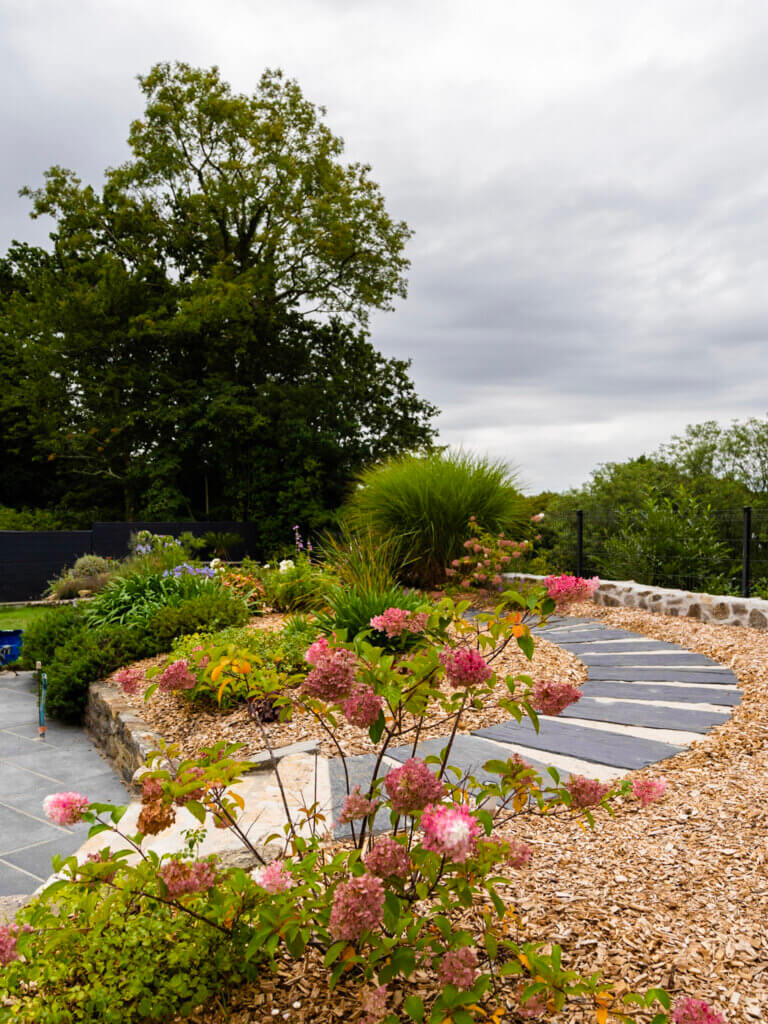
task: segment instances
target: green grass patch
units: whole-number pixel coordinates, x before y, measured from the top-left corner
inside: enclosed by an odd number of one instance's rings
[[[0,605],[0,630],[26,629],[31,623],[50,611],[50,607],[42,606],[29,606],[9,607]]]

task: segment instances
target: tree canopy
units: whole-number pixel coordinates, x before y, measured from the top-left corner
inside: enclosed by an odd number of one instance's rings
[[[84,183],[70,170],[52,167],[40,188],[21,190],[32,201],[32,215],[54,218],[50,250],[15,243],[0,264],[0,358],[14,370],[0,400],[4,448],[14,476],[0,480],[0,505],[60,507],[104,518],[172,517],[256,519],[264,524],[264,544],[275,543],[288,522],[318,525],[341,500],[355,473],[371,460],[431,444],[435,408],[416,396],[406,362],[382,358],[364,332],[371,309],[391,309],[394,298],[405,295],[407,225],[391,218],[367,165],[342,162],[343,143],[322,121],[325,111],[305,99],[297,83],[267,70],[252,95],[235,94],[216,70],[163,63],[138,79],[146,101],[145,114],[130,127],[131,160],[106,172],[101,189]]]

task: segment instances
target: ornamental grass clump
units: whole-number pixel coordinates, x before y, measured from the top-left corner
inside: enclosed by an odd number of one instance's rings
[[[724,1024],[720,1013],[701,1000],[685,996],[674,1008],[665,989],[629,992],[623,983],[569,970],[560,947],[518,934],[514,903],[537,852],[526,840],[525,819],[538,815],[556,833],[560,820],[576,819],[594,828],[599,810],[634,794],[629,779],[610,784],[580,776],[562,777],[553,767],[544,779],[516,755],[486,762],[477,776],[452,765],[452,750],[465,710],[491,700],[538,728],[536,703],[554,714],[569,694],[523,675],[503,675],[494,668],[509,644],[532,655],[531,625],[543,623],[557,606],[543,586],[527,595],[504,594],[494,611],[464,619],[468,604],[442,600],[424,622],[412,621],[420,646],[395,654],[369,643],[364,633],[351,640],[325,635],[306,649],[308,672],[303,685],[271,695],[283,721],[298,709],[313,716],[338,747],[347,789],[338,823],[316,802],[293,812],[279,764],[274,771],[286,816],[278,857],[270,863],[245,826],[237,784],[252,764],[236,760],[238,745],[221,743],[182,763],[172,746],[152,758],[142,781],[142,809],[135,830],[122,831],[123,808],[91,803],[81,793],[55,794],[47,805],[58,821],[90,821],[92,834],[116,834],[121,850],[105,846],[93,861],[54,861],[61,878],[20,912],[13,926],[0,931],[0,1021],[42,1024],[98,1020],[134,1024],[180,1015],[233,983],[265,976],[292,959],[322,963],[331,990],[341,978],[356,988],[363,1019],[371,1024],[439,1024],[554,1017],[566,1007],[585,1019],[643,1024]],[[200,846],[210,828],[229,829],[258,868],[250,872],[200,855]],[[339,723],[354,696],[369,710],[347,709],[347,723],[367,734],[374,754],[367,778],[351,773]],[[169,828],[181,807],[200,824],[187,832],[183,855],[144,850],[145,839]],[[263,694],[263,680],[234,655],[219,670],[221,701],[234,678],[246,679],[251,699]],[[424,717],[438,711],[447,726],[441,753],[419,757],[419,735]],[[647,785],[633,789],[640,814],[663,788]],[[270,737],[248,702],[253,724],[271,755]],[[403,748],[412,752],[403,763],[390,767]],[[506,1004],[510,996],[518,1002],[510,1017]]]

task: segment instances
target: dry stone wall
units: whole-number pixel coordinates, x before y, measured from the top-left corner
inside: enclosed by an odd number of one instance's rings
[[[653,587],[630,581],[607,581],[601,581],[594,597],[595,603],[609,607],[634,607],[671,616],[688,616],[702,621],[751,627],[764,630],[768,628],[768,601],[756,598],[745,599],[740,597],[691,592],[668,588]],[[527,574],[505,574],[505,580],[512,582],[516,580],[543,581],[544,577]]]

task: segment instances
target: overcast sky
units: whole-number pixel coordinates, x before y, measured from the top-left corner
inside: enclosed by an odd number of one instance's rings
[[[0,0],[0,84],[4,98],[0,152],[0,250],[14,238],[43,243],[50,226],[28,220],[28,204],[16,195],[23,184],[38,185],[47,166],[63,164],[98,186],[104,168],[127,159],[127,124],[144,109],[134,76],[158,61],[180,59],[201,66],[218,65],[237,91],[252,91],[264,67],[279,67],[299,81],[307,98],[327,107],[327,124],[346,141],[346,156],[370,162],[393,215],[412,226],[409,298],[372,321],[372,340],[385,354],[411,358],[417,390],[440,406],[440,440],[506,459],[517,466],[529,491],[581,484],[597,464],[648,452],[690,422],[765,414],[768,407],[768,4],[763,0],[578,0],[389,0]]]

